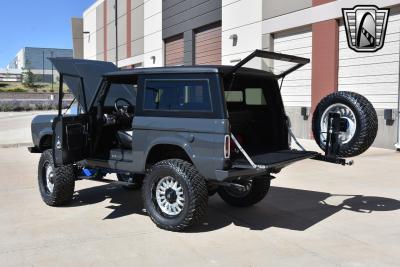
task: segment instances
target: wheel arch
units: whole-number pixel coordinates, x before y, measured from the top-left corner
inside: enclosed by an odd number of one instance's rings
[[[50,149],[52,148],[52,144],[53,134],[51,133],[46,133],[42,135],[41,136],[39,140],[38,145],[38,146],[41,151],[46,151],[44,150]]]
[[[181,159],[189,162],[193,164],[192,158],[190,157],[190,153],[185,148],[178,144],[174,143],[159,143],[152,145],[149,149],[146,154],[145,166],[147,167],[153,165],[158,162],[164,160],[175,158],[177,159]]]

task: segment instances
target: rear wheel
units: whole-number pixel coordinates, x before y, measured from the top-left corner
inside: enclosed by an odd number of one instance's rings
[[[240,207],[247,207],[255,204],[261,201],[267,194],[269,190],[270,186],[270,180],[266,177],[256,177],[248,179],[238,179],[234,182],[243,186],[243,189],[232,187],[219,187],[218,193],[223,200],[227,203],[233,206]]]
[[[363,96],[353,92],[340,91],[329,95],[322,99],[318,105],[313,115],[313,120],[312,125],[314,138],[321,149],[325,149],[327,133],[328,119],[329,113],[337,113],[347,121],[347,130],[340,133],[339,138],[340,146],[338,152],[338,156],[343,157],[351,157],[359,155],[366,151],[373,143],[377,134],[378,126],[378,120],[376,112],[371,103]]]
[[[38,172],[38,181],[40,193],[43,200],[47,205],[52,206],[58,206],[66,204],[71,201],[73,197],[75,181],[76,177],[76,171],[74,165],[69,165],[58,167],[54,166],[53,158],[53,154],[51,149],[50,149],[43,152],[40,159],[39,163]]]
[[[198,172],[192,164],[183,160],[177,159],[172,159],[159,162],[153,166],[149,173],[145,178],[142,191],[145,207],[153,222],[159,227],[167,230],[176,231],[181,231],[198,222],[203,216],[206,210],[208,198],[207,187],[204,178]]]

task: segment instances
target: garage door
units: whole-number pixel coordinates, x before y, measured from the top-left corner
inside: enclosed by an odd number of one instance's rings
[[[282,91],[282,95],[285,106],[290,106],[311,107],[311,63],[288,75],[283,82]],[[305,28],[300,30],[287,32],[278,33],[274,34],[274,50],[275,52],[288,54],[308,58],[311,60],[312,56],[312,33],[310,28]],[[288,65],[292,63],[278,62],[274,62],[274,67],[276,70],[283,69],[288,69]]]
[[[179,35],[165,40],[165,65],[167,66],[171,66],[184,65],[184,42],[183,35]]]
[[[200,29],[195,32],[195,65],[221,65],[221,24],[215,24],[210,26],[206,27]]]
[[[380,50],[374,53],[358,53],[350,49],[347,44],[345,28],[341,25],[339,35],[339,90],[353,91],[361,94],[367,97],[373,104],[377,108],[388,108],[393,109],[397,108],[398,98],[399,64],[400,14],[396,14],[389,17],[387,32],[384,47]]]

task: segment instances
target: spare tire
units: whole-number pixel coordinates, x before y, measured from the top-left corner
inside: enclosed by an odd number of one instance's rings
[[[339,138],[340,145],[337,156],[342,157],[353,157],[361,154],[367,150],[373,143],[377,134],[378,126],[378,120],[376,112],[371,103],[363,96],[354,92],[340,91],[331,94],[322,99],[316,108],[313,115],[312,124],[313,136],[320,148],[324,150],[325,149],[327,132],[328,116],[330,112],[338,113],[347,120],[347,131],[340,133]]]

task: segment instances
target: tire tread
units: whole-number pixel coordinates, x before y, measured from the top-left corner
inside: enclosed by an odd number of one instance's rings
[[[189,191],[188,193],[192,199],[188,208],[188,214],[178,225],[170,225],[159,222],[151,213],[149,213],[150,217],[155,224],[160,228],[171,231],[181,231],[199,222],[206,212],[208,199],[208,193],[206,184],[204,179],[193,165],[186,161],[179,159],[170,159],[168,160],[164,160],[157,163],[152,167],[149,173],[151,173],[154,169],[167,166],[186,179]],[[143,188],[151,188],[150,180],[145,178]],[[149,193],[145,190],[142,189],[143,199],[148,198],[145,194]]]
[[[324,150],[325,146],[320,139],[320,130],[317,126],[321,119],[322,114],[327,107],[336,102],[342,101],[350,103],[351,107],[356,114],[358,120],[360,120],[360,128],[356,138],[350,141],[351,145],[345,145],[340,148],[338,154],[339,157],[353,157],[364,153],[372,144],[376,138],[378,127],[378,118],[375,110],[372,104],[363,96],[354,92],[344,91],[340,91],[331,94],[322,99],[318,105],[314,113],[312,122],[313,128],[313,136],[320,148]]]
[[[76,173],[75,169],[73,165],[67,165],[59,167],[54,167],[53,156],[52,150],[48,149],[42,153],[39,163],[38,174],[39,183],[40,191],[42,198],[45,203],[50,206],[59,206],[64,205],[68,203],[72,200],[74,192]],[[45,192],[44,185],[41,184],[42,174],[42,168],[46,161],[53,165],[55,173],[55,179],[56,179],[53,191],[50,195],[46,192]]]

